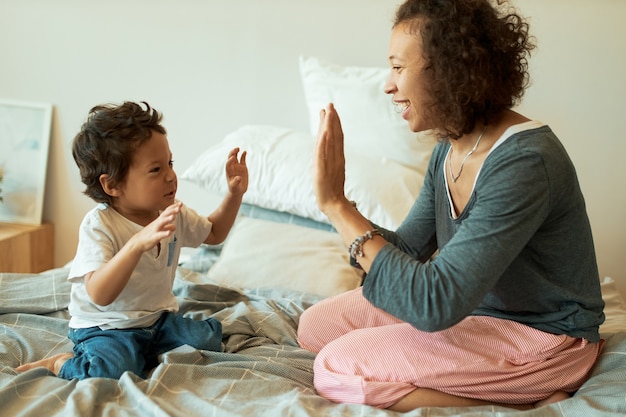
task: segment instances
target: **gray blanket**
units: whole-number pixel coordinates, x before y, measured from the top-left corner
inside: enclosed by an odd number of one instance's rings
[[[216,317],[224,324],[224,352],[200,351],[184,346],[163,355],[158,366],[143,380],[130,373],[124,374],[120,380],[92,379],[81,381],[66,381],[53,376],[42,367],[18,375],[14,369],[17,365],[58,353],[71,351],[72,345],[67,338],[69,285],[66,279],[67,269],[59,269],[40,274],[0,274],[0,416],[182,416],[392,416],[396,413],[359,405],[335,404],[318,396],[313,386],[312,365],[315,355],[297,346],[296,331],[300,313],[320,298],[310,295],[277,289],[269,290],[241,291],[213,285],[202,274],[179,268],[174,289],[183,313],[194,318]],[[607,343],[590,379],[571,399],[535,410],[523,412],[497,407],[451,408],[423,408],[403,415],[408,416],[543,416],[609,416],[626,415],[626,333],[606,334]]]

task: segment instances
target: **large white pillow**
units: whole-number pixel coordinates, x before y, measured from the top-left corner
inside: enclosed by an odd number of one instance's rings
[[[224,195],[227,191],[224,169],[225,160],[229,150],[237,146],[248,152],[247,161],[250,180],[248,190],[242,199],[245,203],[265,208],[289,213],[327,223],[328,219],[317,207],[312,186],[312,155],[315,139],[312,135],[287,128],[257,125],[248,125],[240,128],[225,137],[223,141],[203,152],[182,175],[181,179],[190,181],[215,194]],[[402,222],[416,199],[424,179],[423,173],[383,157],[346,152],[346,194],[348,198],[357,202],[358,208],[366,217],[380,226],[393,230]]]
[[[319,230],[296,225],[244,217],[240,217],[237,221],[224,244],[220,257],[207,273],[210,279],[222,285],[247,289],[267,287],[289,289],[329,297],[356,288],[362,283],[363,271],[350,266],[348,251],[337,233]]]
[[[392,103],[392,96],[384,93],[384,86],[389,74],[390,68],[373,67],[342,66],[326,62],[314,57],[300,56],[300,70],[310,121],[310,132],[315,135],[318,131],[320,110],[332,102],[336,108],[341,119],[346,149],[381,156],[419,170],[425,173],[426,167],[436,141],[430,133],[415,133],[410,130],[406,121],[396,112]]]

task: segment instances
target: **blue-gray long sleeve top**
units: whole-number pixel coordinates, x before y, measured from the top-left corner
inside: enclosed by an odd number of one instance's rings
[[[441,142],[435,147],[421,192],[406,219],[395,232],[382,230],[388,242],[375,258],[363,286],[364,296],[375,305],[421,330],[436,331],[448,328],[469,315],[484,315],[513,320],[547,332],[585,338],[593,342],[599,341],[599,327],[604,318],[598,271],[591,230],[583,197],[574,167],[564,148],[548,126],[544,126],[514,134],[492,151],[485,160],[468,203],[456,219],[452,215],[443,171],[449,144]]]

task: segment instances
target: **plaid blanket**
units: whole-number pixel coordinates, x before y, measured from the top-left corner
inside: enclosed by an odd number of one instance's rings
[[[224,324],[224,352],[200,351],[184,346],[162,355],[159,364],[145,380],[127,372],[118,380],[96,378],[80,381],[66,381],[53,376],[42,367],[18,375],[14,368],[22,363],[71,350],[73,344],[67,339],[69,288],[66,278],[68,270],[62,268],[39,274],[0,274],[0,400],[2,416],[178,416],[182,417],[201,416],[393,416],[392,412],[355,404],[335,404],[318,396],[313,386],[313,354],[297,346],[296,331],[300,314],[320,297],[277,289],[246,291],[214,285],[202,274],[179,268],[174,291],[180,303],[181,312],[193,318],[215,317]],[[573,398],[541,409],[522,412],[496,407],[454,408],[424,408],[402,415],[411,417],[418,416],[601,416],[625,415],[626,406],[626,332],[608,335],[605,349],[589,380]]]

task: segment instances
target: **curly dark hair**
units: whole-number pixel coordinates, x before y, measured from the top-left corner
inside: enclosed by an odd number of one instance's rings
[[[427,63],[424,71],[425,87],[430,99],[427,103],[427,118],[434,122],[443,137],[454,139],[472,131],[477,122],[490,123],[504,110],[510,109],[519,103],[529,82],[528,59],[535,46],[534,40],[529,34],[528,23],[504,0],[408,0],[397,9],[393,27],[406,22],[410,32],[422,37],[423,53]]]
[[[135,151],[139,145],[149,139],[154,131],[166,135],[166,130],[161,124],[162,115],[155,109],[145,102],[137,103],[127,101],[120,105],[109,104],[97,105],[90,110],[87,121],[83,124],[80,131],[73,140],[72,149],[72,154],[80,172],[82,182],[86,185],[85,194],[95,201],[111,204],[112,198],[103,189],[100,182],[100,176],[106,173],[112,185],[117,185],[123,182],[128,172]]]

